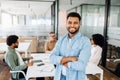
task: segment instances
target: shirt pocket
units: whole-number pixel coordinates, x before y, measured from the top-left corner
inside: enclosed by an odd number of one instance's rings
[[[66,46],[61,46],[60,49],[60,56],[65,56],[66,54]]]
[[[73,48],[72,46],[71,53],[75,56],[79,56],[81,49],[81,47],[79,46],[74,46]]]

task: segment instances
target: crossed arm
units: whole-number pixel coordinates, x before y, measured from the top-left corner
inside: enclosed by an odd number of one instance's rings
[[[78,57],[76,56],[69,56],[67,57],[63,57],[60,63],[67,67],[68,67],[68,62],[71,62],[79,60],[78,59]]]

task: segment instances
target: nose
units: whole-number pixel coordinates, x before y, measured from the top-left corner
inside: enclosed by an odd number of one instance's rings
[[[71,23],[70,27],[74,27],[74,25],[75,24]]]

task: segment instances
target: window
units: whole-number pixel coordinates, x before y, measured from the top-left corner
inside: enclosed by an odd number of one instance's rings
[[[9,27],[13,26],[12,25],[12,16],[10,14],[6,13],[2,13],[2,21],[1,21],[4,28]]]

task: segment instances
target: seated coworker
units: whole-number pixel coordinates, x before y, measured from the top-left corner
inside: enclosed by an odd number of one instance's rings
[[[98,65],[102,55],[102,48],[104,44],[104,37],[100,34],[93,34],[91,40],[90,39],[92,47],[91,50],[91,56],[89,60],[89,62],[93,63],[94,64]]]
[[[49,39],[45,44],[45,51],[46,53],[50,53],[53,49],[55,47],[56,41],[57,43],[56,37],[54,32],[50,32],[49,35]]]
[[[18,48],[19,44],[18,40],[18,36],[14,35],[10,35],[9,37],[8,35],[6,42],[8,46],[8,48],[5,54],[5,61],[8,65],[12,71],[16,71],[20,70],[25,72],[26,74],[27,68],[28,66],[32,66],[33,64],[33,62],[29,62],[25,64],[23,61],[23,60],[20,55],[16,50],[15,48]],[[20,73],[16,73],[12,74],[12,80],[17,80],[23,78],[25,77]]]

